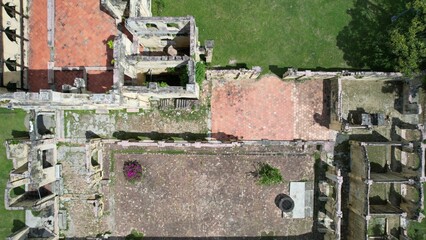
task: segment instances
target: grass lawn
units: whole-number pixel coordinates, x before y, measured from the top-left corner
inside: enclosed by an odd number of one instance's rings
[[[12,168],[12,162],[6,159],[6,154],[4,144],[4,140],[12,138],[12,131],[21,131],[17,133],[19,134],[26,130],[24,125],[25,111],[19,110],[11,110],[0,108],[0,117],[1,121],[0,130],[0,218],[1,216],[0,225],[0,239],[4,239],[13,232],[20,229],[23,225],[24,221],[24,211],[9,211],[5,209],[4,204],[4,193],[7,181],[9,177],[9,173]]]
[[[183,16],[190,15],[194,16],[199,29],[200,43],[204,45],[204,40],[209,39],[215,40],[215,44],[213,60],[213,65],[228,66],[231,60],[241,64],[245,64],[249,67],[256,65],[261,66],[265,72],[281,73],[284,67],[311,68],[348,68],[343,58],[343,53],[337,46],[336,38],[339,32],[349,23],[350,17],[346,11],[353,5],[353,1],[337,0],[219,0],[212,1],[208,0],[154,0],[152,9],[154,14],[165,16]],[[158,11],[158,2],[164,2],[164,7]]]
[[[422,219],[424,220],[420,223],[414,221],[410,222],[408,229],[408,236],[412,238],[414,240],[421,240],[426,239],[426,219]],[[426,191],[426,185],[424,182],[423,185],[423,190]],[[426,210],[423,210],[423,214],[426,214]],[[426,204],[426,198],[423,200],[425,201],[424,204]]]

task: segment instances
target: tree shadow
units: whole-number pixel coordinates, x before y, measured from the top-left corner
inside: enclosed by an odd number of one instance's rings
[[[352,17],[352,21],[340,31],[337,37],[337,46],[343,51],[344,59],[349,66],[357,68],[367,68],[376,70],[389,71],[394,70],[396,56],[391,51],[389,44],[389,30],[392,25],[392,17],[404,11],[406,2],[402,0],[395,0],[391,1],[385,0],[372,1],[368,0],[356,0],[353,7],[346,12]]]

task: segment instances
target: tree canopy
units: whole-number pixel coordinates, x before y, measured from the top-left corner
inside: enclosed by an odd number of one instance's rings
[[[425,70],[426,60],[426,1],[422,0],[411,0],[406,5],[406,10],[398,15],[397,15],[392,18],[393,24],[390,30],[390,44],[392,52],[396,57],[395,66],[396,70],[400,71],[407,75],[410,75]]]
[[[337,37],[337,44],[344,54],[344,58],[348,65],[356,69],[369,69],[383,71],[399,71],[409,76],[426,69],[426,0],[356,0],[353,6],[348,12],[352,19],[346,27],[344,27]]]

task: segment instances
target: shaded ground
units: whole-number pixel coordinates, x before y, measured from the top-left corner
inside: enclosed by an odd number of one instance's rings
[[[214,137],[223,138],[235,138],[247,140],[258,140],[262,139],[277,140],[291,140],[295,139],[314,140],[324,140],[333,139],[332,131],[327,129],[329,120],[328,105],[328,89],[324,88],[326,80],[319,79],[302,82],[284,81],[274,76],[267,76],[257,80],[239,80],[217,81],[213,80],[212,97],[211,101],[212,109],[212,132]]]
[[[112,188],[110,192],[114,194],[113,212],[115,227],[112,234],[126,235],[133,229],[144,232],[146,236],[195,237],[218,236],[259,236],[265,232],[272,232],[274,236],[285,236],[307,234],[305,239],[312,239],[311,230],[313,222],[311,218],[301,219],[282,219],[280,210],[275,206],[274,199],[280,193],[289,193],[288,181],[314,181],[313,160],[310,154],[296,154],[281,147],[282,153],[271,152],[275,155],[268,155],[267,149],[256,149],[262,151],[262,155],[251,154],[246,156],[244,152],[232,152],[239,149],[204,149],[186,154],[181,154],[181,149],[166,149],[148,150],[142,155],[143,149],[124,149],[114,154],[114,174]],[[254,171],[256,162],[267,162],[281,170],[284,178],[284,183],[267,187],[258,185],[250,172]],[[145,168],[144,177],[141,183],[132,184],[126,181],[121,171],[125,160],[137,160]],[[287,167],[299,165],[297,170]]]
[[[87,90],[92,92],[95,93],[104,93],[111,89],[111,88],[113,84],[113,71],[88,71],[87,74]]]
[[[83,78],[83,72],[82,70],[78,71],[79,70],[74,70],[72,71],[54,71],[55,79],[55,85],[56,91],[62,92],[62,85],[67,84],[73,86],[75,78]]]
[[[362,108],[369,113],[383,113],[392,117],[402,117],[398,110],[402,108],[402,101],[401,97],[402,93],[403,83],[399,81],[367,80],[352,81],[350,80],[342,80],[342,103],[343,101],[342,110],[342,114],[346,119],[350,111],[357,110],[357,108]]]

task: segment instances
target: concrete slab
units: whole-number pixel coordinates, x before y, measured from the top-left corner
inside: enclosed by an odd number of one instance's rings
[[[25,223],[28,227],[33,228],[34,228],[38,227],[42,225],[42,218],[38,217],[37,217],[33,215],[31,210],[26,210],[25,213]]]
[[[290,196],[294,201],[294,208],[292,212],[292,218],[305,218],[305,190],[305,182],[291,182],[290,185]]]

